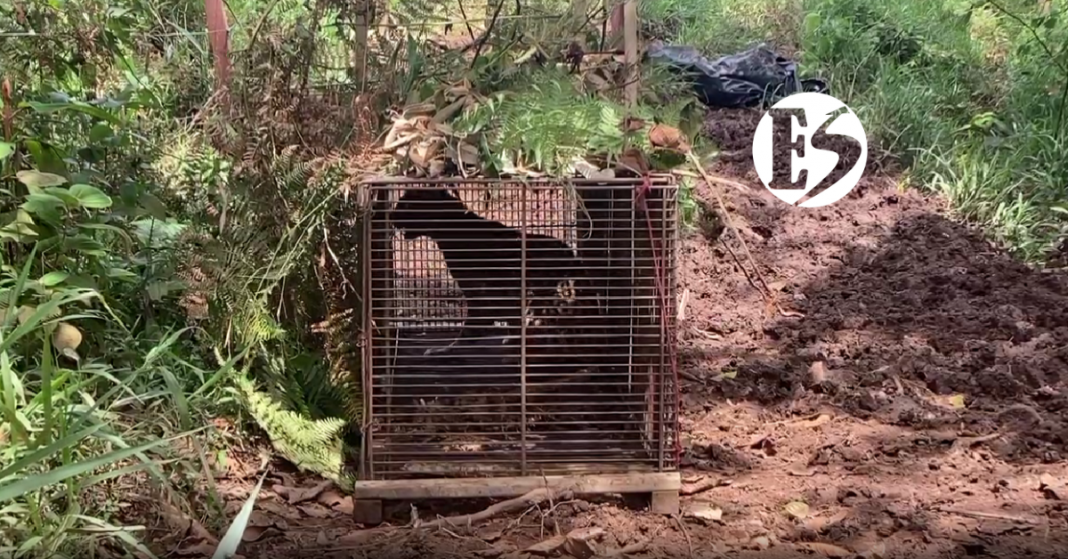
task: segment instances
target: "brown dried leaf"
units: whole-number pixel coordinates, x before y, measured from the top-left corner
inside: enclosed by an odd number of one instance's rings
[[[311,518],[321,519],[333,516],[330,510],[318,504],[310,504],[308,505],[304,505],[298,506],[298,509],[307,516]]]
[[[809,514],[810,510],[808,505],[806,503],[799,501],[793,501],[784,506],[784,510],[788,516],[801,520],[805,519]]]
[[[346,497],[331,507],[335,511],[339,513],[347,516],[351,516],[354,508],[353,501],[351,497]]]
[[[762,551],[768,549],[771,545],[770,539],[766,536],[760,536],[758,537],[754,537],[750,542],[750,547]]]
[[[589,559],[597,555],[597,550],[591,542],[583,539],[576,539],[568,537],[564,546],[564,551],[568,554],[577,559]]]
[[[331,486],[333,482],[325,481],[313,487],[288,487],[280,485],[275,485],[271,488],[275,493],[285,498],[289,504],[295,504],[315,499]]]
[[[336,543],[341,547],[353,547],[365,544],[372,540],[381,531],[373,529],[369,529],[365,530],[355,530],[339,538]]]
[[[324,492],[317,497],[317,502],[328,507],[333,507],[350,498],[344,496],[333,490],[324,490]]]
[[[722,520],[723,514],[723,510],[708,503],[695,503],[685,510],[685,516],[697,519],[704,524],[708,525]]]
[[[844,548],[831,544],[816,542],[801,542],[794,544],[796,548],[821,554],[828,557],[837,558],[844,558],[853,556],[852,552]]]
[[[273,526],[247,526],[242,536],[242,541],[247,542],[254,542],[271,536],[280,534],[282,532]]]
[[[465,95],[454,101],[439,111],[437,113],[433,118],[433,122],[438,123],[443,123],[450,120],[460,112],[464,108],[467,103],[467,97]]]
[[[826,367],[822,361],[815,361],[809,368],[810,381],[814,384],[818,385],[826,381],[827,375]]]
[[[649,130],[649,138],[651,145],[658,148],[678,151],[684,153],[690,151],[690,147],[685,137],[679,129],[662,124],[656,124]]]
[[[201,541],[193,545],[181,548],[175,551],[176,555],[184,557],[212,557],[218,544],[205,541]]]
[[[478,537],[483,540],[487,542],[493,542],[499,540],[503,535],[503,531],[494,529],[492,530],[486,530],[478,532]]]
[[[600,527],[587,527],[585,528],[581,528],[570,531],[566,536],[566,538],[584,541],[596,540],[602,537],[605,533],[604,529]]]
[[[1046,499],[1053,500],[1064,500],[1068,495],[1068,491],[1066,491],[1066,484],[1062,481],[1055,478],[1047,472],[1040,476],[1040,480],[1039,488]]]
[[[814,428],[830,422],[834,418],[829,414],[820,414],[820,415],[810,420],[804,421],[800,423],[801,426],[809,428]]]
[[[623,133],[635,132],[641,130],[646,126],[646,122],[642,119],[635,117],[630,117],[628,116],[622,121],[621,126]]]
[[[525,549],[524,552],[536,555],[545,556],[549,556],[558,550],[566,544],[567,540],[566,536],[555,536],[535,544]]]

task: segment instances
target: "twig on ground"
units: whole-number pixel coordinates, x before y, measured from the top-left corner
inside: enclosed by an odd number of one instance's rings
[[[1019,516],[1004,514],[946,508],[938,508],[940,512],[982,519],[1001,520],[1033,525],[1038,525],[1042,523],[1036,519]]]
[[[703,492],[718,487],[728,486],[730,481],[718,478],[706,478],[696,482],[682,485],[679,491],[680,496],[688,496]]]
[[[774,292],[769,286],[759,269],[740,232],[734,225],[730,215],[722,198],[714,187],[712,190],[723,213],[725,223],[739,241],[752,268],[764,289],[757,289],[769,305],[773,306],[781,316],[788,317],[803,318],[804,314],[794,311],[783,310],[779,304]],[[705,181],[710,185],[715,181],[704,169],[697,157],[690,150],[687,154],[691,162]]]
[[[694,549],[692,541],[688,532],[680,516],[681,515],[675,515],[674,518],[676,522],[683,534],[687,542],[688,547],[689,551],[689,557],[692,559],[694,558]]]
[[[611,558],[641,553],[646,550],[650,542],[649,538],[627,545],[621,549],[611,550],[605,553],[603,557]]]
[[[497,503],[479,512],[470,514],[439,518],[433,521],[418,524],[413,528],[418,529],[447,525],[454,527],[476,523],[505,513],[512,512],[537,505],[553,498],[558,495],[548,488],[537,488],[520,497]],[[570,490],[559,494],[560,496],[566,495],[570,499]]]

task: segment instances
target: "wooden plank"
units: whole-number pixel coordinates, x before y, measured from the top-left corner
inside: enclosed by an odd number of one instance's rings
[[[680,498],[678,489],[668,491],[653,491],[651,494],[650,507],[650,511],[657,514],[662,514],[672,516],[679,514],[680,510]]]
[[[548,487],[556,491],[570,491],[580,494],[677,492],[681,486],[680,472],[657,472],[651,473],[605,474],[576,476],[514,477],[467,479],[399,480],[356,481],[353,493],[353,500],[394,500],[409,501],[425,499],[477,498],[501,498],[518,496],[539,488]]]
[[[383,508],[381,500],[353,500],[353,518],[354,522],[367,526],[376,526],[382,523],[383,517]]]

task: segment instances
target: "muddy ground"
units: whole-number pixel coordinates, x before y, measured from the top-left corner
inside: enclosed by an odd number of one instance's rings
[[[759,114],[721,110],[710,115],[708,131],[725,153],[712,172],[752,186],[748,191],[716,185],[782,311],[766,303],[756,285],[739,244],[730,232],[713,245],[694,233],[683,243],[680,291],[689,290],[679,337],[684,392],[684,481],[708,487],[683,498],[683,518],[660,517],[614,500],[565,502],[463,528],[415,533],[403,527],[412,512],[405,503],[387,526],[365,531],[350,521],[351,502],[329,489],[290,505],[285,487],[311,487],[317,482],[282,473],[269,478],[242,553],[248,557],[518,557],[514,552],[575,528],[600,527],[606,532],[593,546],[601,553],[633,545],[631,557],[925,557],[1055,557],[1068,542],[1068,386],[1068,277],[1032,270],[1019,264],[971,230],[946,217],[941,201],[898,190],[893,180],[877,169],[846,199],[825,209],[793,209],[773,198],[757,181],[748,149]],[[194,529],[179,538],[165,515],[149,523],[165,550],[187,555],[206,548]],[[255,466],[218,482],[233,514],[255,481]],[[487,503],[453,504],[451,508],[418,506],[421,518],[481,510]],[[697,195],[714,205],[713,186],[699,185]]]

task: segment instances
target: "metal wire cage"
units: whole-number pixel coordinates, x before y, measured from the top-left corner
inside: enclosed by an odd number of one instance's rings
[[[426,477],[488,477],[670,471],[677,467],[677,379],[673,378],[676,302],[677,189],[671,177],[656,176],[648,184],[638,179],[556,181],[376,179],[368,182],[371,203],[362,244],[364,312],[364,403],[367,422],[360,479],[387,480]],[[649,185],[642,203],[635,203],[635,194],[643,183]]]

